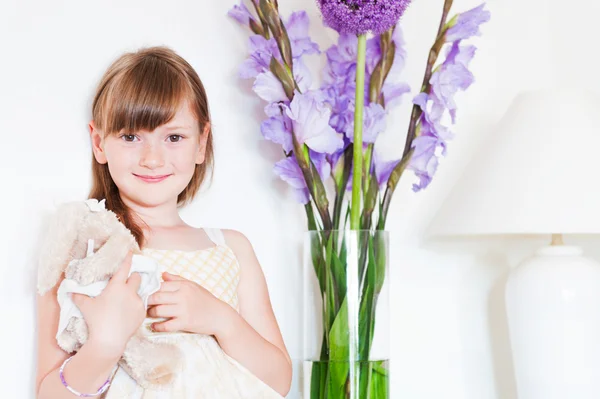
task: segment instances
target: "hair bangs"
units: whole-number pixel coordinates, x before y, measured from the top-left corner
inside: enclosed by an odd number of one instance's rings
[[[163,60],[156,57],[147,57],[132,68],[114,79],[104,99],[103,126],[99,127],[108,135],[113,135],[123,131],[127,133],[137,132],[142,130],[151,131],[168,122],[174,117],[182,101],[189,97],[191,92],[183,75]]]

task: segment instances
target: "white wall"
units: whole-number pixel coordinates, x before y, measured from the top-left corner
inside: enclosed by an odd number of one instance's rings
[[[167,44],[191,62],[206,85],[214,119],[217,163],[214,183],[197,202],[183,212],[191,224],[239,229],[250,237],[267,275],[274,308],[298,372],[301,358],[301,244],[304,221],[302,208],[294,203],[286,185],[272,174],[272,164],[279,159],[279,148],[262,140],[259,130],[262,105],[250,90],[250,84],[236,79],[237,67],[246,55],[246,34],[224,15],[235,1],[107,1],[101,2],[4,0],[0,5],[0,133],[0,171],[2,178],[0,248],[2,329],[0,377],[0,398],[32,397],[35,358],[34,273],[33,255],[41,218],[57,202],[85,197],[88,191],[90,154],[86,129],[94,87],[106,67],[119,53],[147,45]],[[596,5],[585,5],[583,0],[562,7],[539,0],[490,0],[492,21],[483,27],[484,36],[474,41],[480,49],[471,66],[477,80],[466,95],[458,96],[459,121],[455,128],[457,136],[431,187],[416,196],[410,191],[411,179],[405,179],[397,191],[388,221],[392,245],[392,397],[418,399],[515,399],[501,288],[509,266],[542,241],[477,240],[435,243],[423,240],[428,224],[472,154],[497,121],[516,92],[560,80],[569,83],[585,83],[600,91],[600,82],[591,70],[597,57],[590,49]],[[426,56],[437,26],[443,0],[416,0],[403,19],[409,57],[405,78],[414,89],[420,85]],[[283,15],[304,7],[312,17],[312,36],[325,49],[335,36],[321,27],[315,4],[307,0],[279,0]],[[394,154],[401,153],[410,107],[406,104],[393,114],[382,142]],[[455,0],[455,10],[465,10],[479,4],[478,0]],[[297,371],[291,398],[298,398],[299,375]],[[593,250],[593,238],[581,241]]]

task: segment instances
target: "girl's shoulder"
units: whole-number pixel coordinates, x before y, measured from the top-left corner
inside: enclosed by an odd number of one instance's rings
[[[228,246],[232,248],[241,248],[245,246],[251,246],[250,242],[246,236],[242,233],[236,230],[220,228],[208,227],[196,228],[205,232],[206,234],[214,243],[225,246]]]
[[[223,244],[231,249],[236,257],[240,266],[244,267],[244,265],[257,263],[256,255],[253,247],[248,237],[238,230],[230,229],[205,229],[208,235],[212,234],[219,236]]]
[[[215,234],[221,236],[225,244],[233,249],[234,248],[242,249],[245,247],[251,247],[251,244],[248,238],[241,232],[237,230],[231,229],[206,229],[207,231],[209,230],[213,231],[209,234]]]

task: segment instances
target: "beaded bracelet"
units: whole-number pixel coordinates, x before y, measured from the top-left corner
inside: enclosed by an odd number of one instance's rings
[[[104,393],[108,388],[110,384],[110,376],[106,381],[95,394],[90,394],[80,393],[68,385],[64,377],[63,371],[67,363],[71,360],[73,356],[71,356],[64,361],[60,368],[59,373],[60,378],[62,383],[70,392],[79,397],[91,397],[98,396]]]

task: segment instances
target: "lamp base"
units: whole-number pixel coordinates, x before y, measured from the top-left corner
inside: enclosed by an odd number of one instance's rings
[[[506,304],[509,330],[519,399],[597,399],[600,391],[600,264],[583,256],[580,247],[557,245],[541,248],[531,257],[511,271],[506,285]]]

